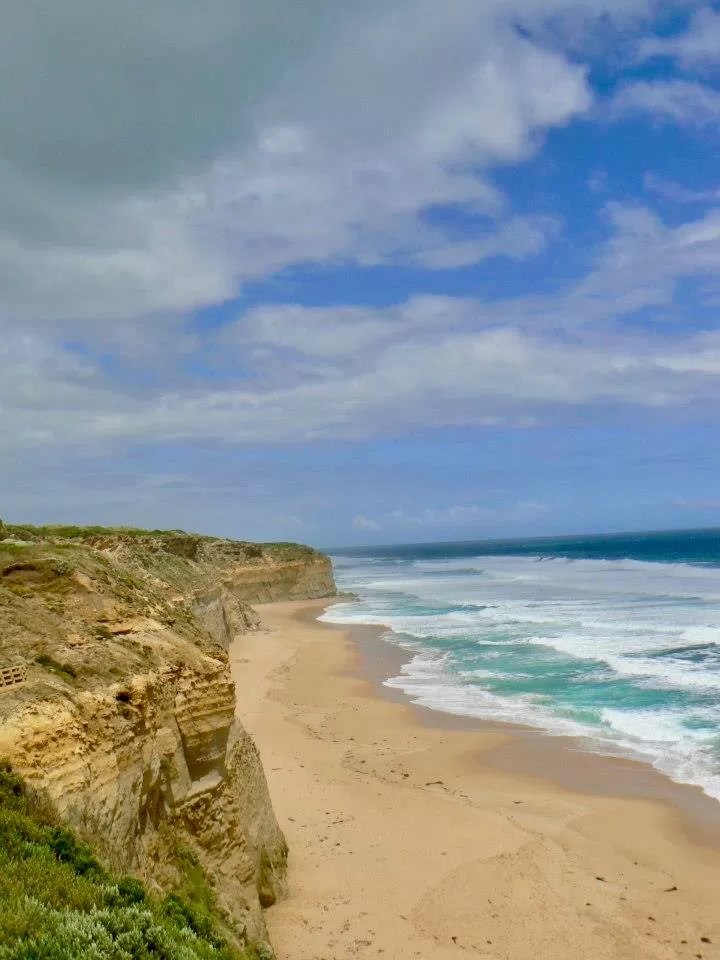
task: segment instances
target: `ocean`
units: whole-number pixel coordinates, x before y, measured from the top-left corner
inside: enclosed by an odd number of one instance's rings
[[[593,750],[647,761],[678,782],[693,783],[720,800],[720,529],[620,535],[409,545],[337,551],[332,556],[339,589],[356,593],[358,600],[335,603],[321,619],[338,624],[381,624],[388,628],[386,638],[412,654],[399,676],[387,678],[386,685],[403,690],[415,703],[449,713],[529,725],[554,734],[588,737]]]

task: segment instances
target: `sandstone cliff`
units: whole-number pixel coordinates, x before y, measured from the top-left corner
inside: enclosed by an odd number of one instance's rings
[[[235,634],[258,627],[259,617],[246,601],[328,595],[335,592],[329,560],[312,550],[291,545],[258,545],[173,533],[43,531],[5,527],[0,544],[0,668],[5,668],[5,681],[0,680],[0,754],[49,800],[59,815],[92,841],[112,867],[135,872],[165,890],[177,881],[184,851],[191,851],[217,891],[221,911],[239,943],[266,939],[262,910],[283,892],[286,844],[274,816],[257,750],[238,718],[226,651]]]

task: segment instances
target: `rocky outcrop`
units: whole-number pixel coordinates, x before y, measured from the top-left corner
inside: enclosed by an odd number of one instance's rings
[[[190,849],[215,887],[223,913],[239,942],[266,938],[262,910],[283,893],[286,844],[274,817],[262,766],[253,742],[237,718],[234,690],[229,673],[226,651],[235,635],[258,627],[259,617],[246,600],[297,598],[335,591],[328,560],[308,548],[260,546],[181,535],[95,535],[85,538],[41,538],[0,544],[0,666],[19,668],[20,681],[0,688],[0,753],[50,802],[60,816],[93,842],[113,868],[133,871],[165,890],[177,880],[179,850]]]

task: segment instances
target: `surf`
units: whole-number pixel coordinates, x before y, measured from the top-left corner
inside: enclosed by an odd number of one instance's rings
[[[339,587],[354,592],[359,599],[333,605],[322,618],[335,623],[377,623],[388,627],[387,640],[406,648],[411,656],[400,675],[386,679],[386,685],[403,690],[414,702],[445,712],[531,725],[552,733],[589,737],[595,749],[648,761],[677,781],[694,783],[720,800],[720,535],[708,530],[701,536],[674,533],[617,538],[585,538],[568,546],[568,540],[543,540],[541,553],[536,541],[508,544],[426,544],[368,550],[361,556],[337,553],[333,558]]]

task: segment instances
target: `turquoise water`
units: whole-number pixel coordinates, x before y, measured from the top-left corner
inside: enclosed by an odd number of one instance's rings
[[[388,639],[414,653],[400,675],[387,680],[387,685],[404,690],[415,702],[446,712],[530,724],[552,733],[590,736],[598,750],[647,760],[677,781],[696,784],[720,799],[720,530],[594,537],[400,546],[337,552],[333,558],[339,588],[357,593],[358,601],[335,604],[322,619],[339,623],[382,623],[389,628]]]

